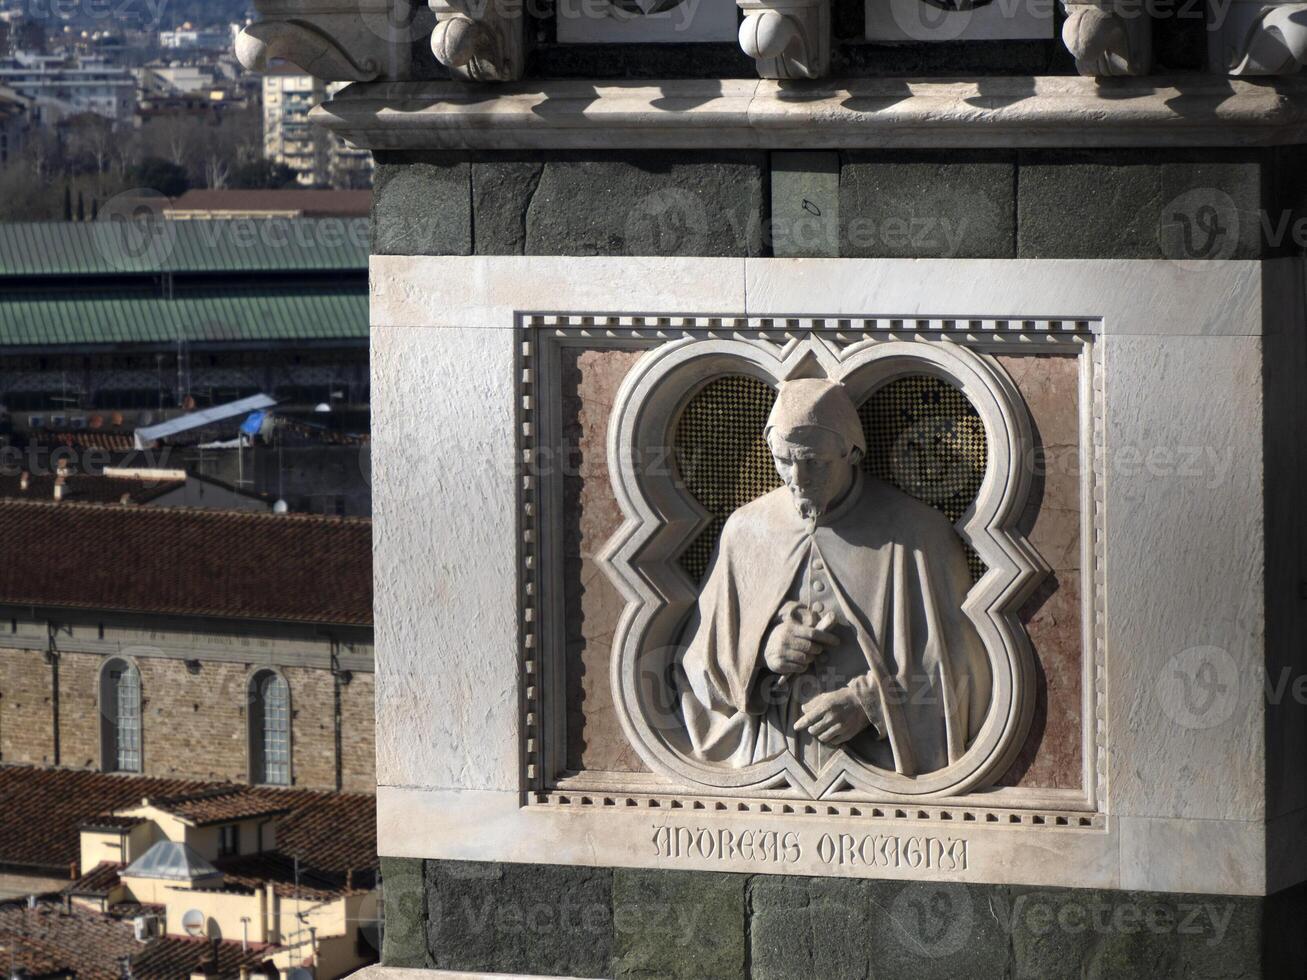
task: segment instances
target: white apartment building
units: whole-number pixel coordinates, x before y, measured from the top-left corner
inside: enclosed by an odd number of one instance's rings
[[[233,41],[234,29],[230,26],[215,28],[196,28],[187,23],[176,29],[159,31],[159,46],[165,50],[184,51],[206,50],[211,51],[229,51]]]
[[[50,125],[70,115],[87,112],[102,116],[116,123],[129,124],[132,120],[135,104],[136,81],[129,70],[109,64],[103,57],[69,57],[19,53],[0,59],[0,87],[8,88],[32,102],[31,114],[33,119]]]
[[[309,186],[327,186],[353,188],[368,185],[372,168],[371,153],[354,147],[310,122],[308,116],[312,107],[322,102],[347,83],[326,83],[289,66],[269,70],[263,79],[264,154],[267,159],[285,164],[298,172],[300,183]]]

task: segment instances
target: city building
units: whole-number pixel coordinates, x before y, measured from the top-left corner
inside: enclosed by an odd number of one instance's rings
[[[0,84],[31,100],[31,116],[34,122],[52,125],[67,117],[81,113],[93,113],[118,124],[131,124],[135,110],[136,80],[128,69],[112,65],[105,57],[49,55],[17,53],[0,59]]]
[[[0,588],[0,762],[184,779],[369,793],[374,788],[371,598],[371,523],[365,519],[10,498],[0,500],[0,532],[7,544]]]
[[[370,151],[360,149],[309,121],[309,111],[344,85],[337,83],[326,83],[289,65],[276,65],[263,76],[264,156],[268,159],[289,166],[299,174],[299,182],[307,186],[328,186],[340,188],[358,188],[371,186],[372,160]]]
[[[366,218],[331,216],[319,218],[236,218],[135,223],[98,222],[0,225],[0,317],[6,326],[0,345],[0,440],[8,443],[12,475],[51,473],[51,452],[77,453],[76,472],[93,472],[106,465],[177,467],[289,503],[292,510],[369,515]],[[240,423],[170,441],[148,456],[134,450],[134,431],[195,409],[232,401],[262,392],[277,401],[277,425],[269,438],[249,441],[244,449],[230,445]],[[298,211],[290,192],[272,192],[276,211]],[[240,194],[239,211],[265,206],[268,199],[256,193],[254,202]],[[310,195],[306,206],[326,210],[320,195]],[[202,197],[200,212],[215,203]]]
[[[235,25],[199,28],[188,22],[175,29],[160,31],[158,35],[159,46],[167,51],[190,52],[200,51],[215,52],[225,52],[230,50],[235,34],[239,28]]]
[[[378,935],[374,802],[369,795],[248,786],[0,765],[0,788],[7,805],[0,813],[0,962],[31,977],[70,977],[79,980],[114,980],[127,974],[138,980],[181,980],[207,967],[209,980],[236,980],[237,976],[284,977],[300,967],[321,980],[331,980],[375,959]]]

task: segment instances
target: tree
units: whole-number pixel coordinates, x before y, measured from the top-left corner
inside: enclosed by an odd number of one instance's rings
[[[297,183],[297,171],[285,164],[263,159],[240,165],[234,169],[228,182],[230,187],[245,189],[275,189],[293,186]]]
[[[131,168],[128,176],[139,187],[151,188],[168,197],[178,197],[187,190],[189,183],[185,168],[170,161],[156,157],[147,157],[139,164]]]
[[[108,162],[113,152],[117,134],[112,121],[93,113],[80,113],[69,117],[60,124],[66,138],[70,164],[77,172],[101,174],[107,170]]]

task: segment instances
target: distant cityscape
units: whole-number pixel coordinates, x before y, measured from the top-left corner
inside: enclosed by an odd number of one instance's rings
[[[307,122],[308,111],[335,89],[292,66],[275,65],[263,76],[246,73],[233,54],[233,38],[250,19],[245,10],[229,6],[172,5],[156,0],[55,0],[3,0],[0,4],[0,221],[94,221],[105,202],[127,191],[152,190],[170,199],[190,190],[306,188],[365,189],[371,186],[372,156]]]

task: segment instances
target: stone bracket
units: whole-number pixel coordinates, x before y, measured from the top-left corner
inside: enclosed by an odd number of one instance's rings
[[[1078,72],[1083,76],[1099,77],[1148,75],[1152,66],[1152,20],[1145,5],[1137,0],[1102,0],[1098,2],[1073,2],[1069,0],[1063,4],[1068,15],[1062,29],[1063,42],[1075,59]]]
[[[437,20],[431,39],[431,48],[437,60],[459,79],[477,82],[496,82],[515,81],[523,76],[526,45],[525,26],[522,4],[508,0],[428,0]]]
[[[325,81],[350,81],[399,80],[408,76],[411,42],[431,30],[429,13],[411,0],[358,0],[354,3],[343,3],[339,0],[255,0],[255,10],[259,20],[243,29],[235,41],[236,56],[247,71],[264,72],[270,60],[280,58]]]
[[[774,79],[818,78],[828,75],[831,51],[829,0],[738,0],[738,5],[744,15],[739,31],[739,42],[744,52],[755,60],[759,77]]]
[[[1209,66],[1211,71],[1233,75],[1289,75],[1297,73],[1307,62],[1307,3],[1297,2],[1266,3],[1259,0],[1232,0],[1220,21],[1214,19],[1218,16],[1209,6]]]

